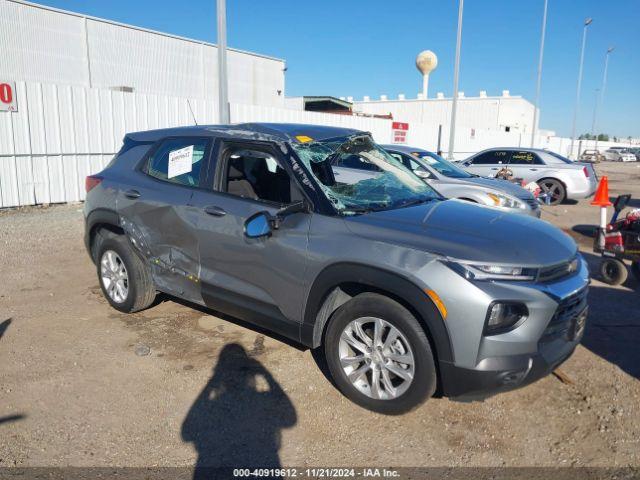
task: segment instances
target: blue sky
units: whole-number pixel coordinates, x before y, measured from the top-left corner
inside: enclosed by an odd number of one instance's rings
[[[430,91],[451,96],[457,15],[457,0],[350,0],[297,1],[291,0],[227,0],[229,46],[283,58],[287,61],[286,92],[287,96],[323,94],[354,97],[404,94],[414,98],[421,87],[421,79],[414,65],[415,54],[424,49],[432,49],[439,57],[438,69],[431,75]],[[550,0],[541,99],[541,128],[556,130],[560,135],[570,135],[575,97],[583,19],[588,16],[594,19],[588,33],[578,132],[590,132],[596,88],[600,88],[605,53],[609,44],[617,47],[610,58],[608,82],[603,107],[598,116],[599,130],[614,135],[640,137],[640,0]],[[468,96],[476,96],[481,89],[495,96],[505,89],[534,101],[543,0],[467,0],[465,4],[461,63],[460,88]],[[215,0],[164,1],[160,0],[44,0],[39,3],[216,43]]]

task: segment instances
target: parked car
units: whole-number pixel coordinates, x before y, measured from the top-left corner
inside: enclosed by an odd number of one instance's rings
[[[613,147],[605,151],[604,150],[604,155],[607,160],[617,162],[634,162],[637,160],[635,154],[628,151],[628,149],[621,147]]]
[[[587,198],[594,194],[597,187],[597,176],[592,164],[574,162],[554,152],[539,149],[507,148],[492,148],[480,152],[465,160],[462,164],[467,171],[478,175],[491,177],[505,167],[512,171],[515,177],[523,179],[526,183],[537,182],[543,192],[549,196],[551,205],[557,205],[568,199],[580,199]]]
[[[598,163],[605,160],[604,155],[598,150],[586,150],[580,155],[579,160],[583,162]]]
[[[229,126],[197,126],[126,134],[121,150],[103,171],[86,179],[85,242],[106,300],[117,310],[132,313],[150,306],[159,291],[246,320],[310,348],[322,349],[335,384],[348,398],[370,410],[394,415],[412,409],[438,390],[447,396],[472,398],[524,386],[548,374],[571,355],[583,335],[587,311],[588,271],[573,239],[549,223],[528,216],[512,214],[456,200],[446,200],[375,143],[368,133],[342,128],[284,124],[245,124]],[[374,177],[348,184],[336,180],[331,165],[332,159],[356,155],[383,170]]]
[[[525,214],[540,217],[541,213],[540,204],[531,192],[514,183],[503,180],[491,179],[472,174],[433,152],[413,147],[401,145],[381,145],[387,152],[400,161],[446,198],[455,198],[469,201],[515,213]]]
[[[635,147],[629,149],[629,152],[635,155],[636,159],[636,161],[640,161],[640,148]]]

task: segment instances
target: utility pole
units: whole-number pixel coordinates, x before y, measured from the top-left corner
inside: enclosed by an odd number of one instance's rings
[[[599,102],[601,107],[604,99],[604,94],[606,86],[608,68],[608,64],[609,58],[610,53],[614,51],[615,47],[609,47],[605,55],[605,60],[603,78],[602,85],[600,91],[599,99],[596,100],[596,108],[594,108],[594,115],[592,129],[592,133],[595,133],[596,124],[597,104]],[[595,149],[597,150],[598,137],[596,137]]]
[[[451,117],[448,156],[449,161],[454,159],[455,133],[456,118],[458,95],[459,69],[461,45],[462,25],[464,0],[459,0],[458,23],[457,29],[456,52],[455,56],[454,77],[453,93]]]
[[[576,102],[574,110],[574,114],[572,128],[571,144],[570,148],[569,157],[573,156],[573,150],[576,133],[576,125],[579,106],[581,87],[583,68],[584,56],[586,41],[587,30],[588,26],[593,22],[592,18],[587,18],[584,22],[580,60],[578,77],[576,95]]]
[[[230,116],[228,96],[227,56],[226,20],[226,0],[217,0],[217,36],[218,42],[217,46],[218,54],[218,97],[219,119],[221,124],[230,124]]]
[[[541,82],[543,62],[543,58],[545,38],[548,6],[548,0],[544,0],[544,6],[541,39],[540,43],[539,58],[537,76],[536,93],[534,107],[534,111],[533,124],[531,138],[531,148],[534,148],[535,138],[537,131],[538,115],[541,86]]]

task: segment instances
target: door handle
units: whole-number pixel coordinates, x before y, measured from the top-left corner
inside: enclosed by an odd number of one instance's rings
[[[498,170],[498,168],[497,167],[493,167],[493,168],[490,169],[492,170]]]
[[[214,206],[205,206],[204,209],[205,213],[212,216],[221,217],[226,215],[226,211],[220,207]]]
[[[136,199],[140,197],[141,195],[139,191],[133,189],[125,192],[124,195],[128,198],[132,199]]]
[[[528,170],[533,171],[538,171],[538,169],[536,168],[531,168]]]

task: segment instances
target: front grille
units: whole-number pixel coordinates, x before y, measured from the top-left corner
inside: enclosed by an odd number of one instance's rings
[[[573,326],[574,321],[579,314],[587,307],[587,302],[588,286],[584,288],[564,299],[560,303],[553,317],[549,323],[542,336],[542,340],[551,340],[560,337],[568,337]]]
[[[568,261],[547,267],[541,268],[538,275],[538,282],[548,282],[556,280],[575,273],[578,269],[579,265],[579,257],[575,257]]]

